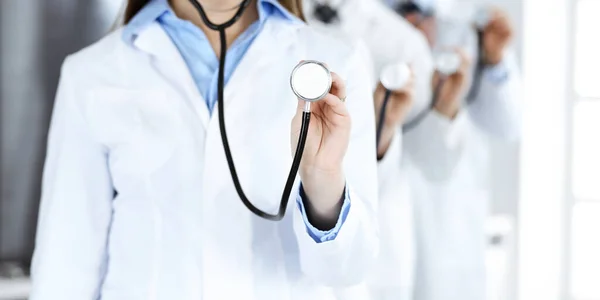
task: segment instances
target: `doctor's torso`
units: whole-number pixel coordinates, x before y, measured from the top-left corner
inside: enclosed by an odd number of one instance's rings
[[[489,135],[476,124],[473,119],[474,113],[466,99],[474,80],[474,76],[478,55],[477,38],[475,30],[470,24],[440,18],[437,22],[436,49],[450,49],[458,47],[465,51],[471,62],[471,70],[467,75],[467,88],[462,93],[462,107],[452,126],[456,128],[460,127],[460,154],[450,176],[443,181],[437,182],[429,180],[414,168],[410,169],[410,183],[414,191],[417,246],[418,252],[415,299],[422,300],[465,299],[485,299],[485,268],[484,264],[485,240],[484,227],[488,215],[489,187]],[[474,101],[483,101],[479,98]]]
[[[103,300],[191,299],[332,299],[331,290],[320,286],[301,275],[296,239],[292,227],[292,212],[296,201],[290,201],[287,216],[279,223],[256,218],[241,202],[234,189],[221,142],[216,108],[211,115],[176,47],[158,24],[152,24],[136,42],[144,51],[130,47],[120,40],[120,31],[112,33],[101,41],[69,58],[64,69],[74,79],[77,104],[96,142],[105,147],[110,179],[117,195],[112,202],[112,216],[106,243],[105,274],[100,293]],[[276,212],[292,160],[290,146],[290,127],[298,102],[289,87],[289,73],[301,59],[312,59],[326,62],[330,68],[346,79],[353,50],[344,44],[317,35],[303,25],[292,25],[270,18],[226,84],[224,96],[225,119],[231,150],[244,191],[254,205],[267,212]],[[354,99],[349,95],[348,102],[350,112],[360,109],[362,99]]]

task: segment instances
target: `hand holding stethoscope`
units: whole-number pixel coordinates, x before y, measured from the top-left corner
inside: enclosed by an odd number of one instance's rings
[[[414,97],[414,74],[411,68],[404,63],[388,65],[383,71],[379,82],[374,93],[374,103],[376,115],[377,133],[377,152],[378,158],[383,157],[389,146],[396,130],[403,122],[408,112],[412,106]]]
[[[298,105],[296,114],[292,121],[291,132],[291,148],[296,150],[301,131],[303,117],[307,105],[310,105],[311,117],[299,171],[303,187],[313,211],[320,215],[326,216],[333,214],[337,215],[343,194],[345,183],[345,178],[342,168],[343,161],[350,139],[351,119],[345,104],[346,94],[346,87],[344,82],[338,74],[330,71],[331,86],[318,102],[307,102],[298,98]]]
[[[473,81],[466,97],[467,105],[475,100],[479,92],[483,70],[486,66],[498,64],[503,58],[505,50],[514,34],[508,17],[502,10],[495,8],[481,8],[476,13],[473,24],[477,31],[477,38],[479,55],[473,76]],[[467,83],[465,77],[471,69],[471,61],[463,50],[457,50],[453,52],[443,51],[436,55],[436,63],[437,71],[434,75],[433,83],[436,96],[433,106],[438,112],[450,118],[454,118],[462,104],[460,99],[465,93]]]
[[[503,11],[497,8],[492,8],[480,11],[480,17],[477,18],[476,25],[482,33],[482,46],[484,62],[489,65],[494,65],[502,61],[506,47],[509,45],[513,36],[513,29],[507,14]]]
[[[465,94],[468,87],[467,76],[471,69],[471,60],[463,49],[457,48],[453,50],[446,50],[436,56],[437,69],[433,76],[432,82],[436,101],[432,106],[436,111],[451,119],[455,117],[461,106],[461,100]]]

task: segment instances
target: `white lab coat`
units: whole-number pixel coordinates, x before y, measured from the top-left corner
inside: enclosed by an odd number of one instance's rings
[[[333,7],[338,7],[340,22],[336,24],[323,24],[314,18],[314,1],[304,1],[305,14],[310,25],[333,35],[364,43],[373,63],[374,84],[379,81],[379,74],[386,65],[402,62],[410,63],[415,74],[416,100],[406,119],[411,121],[419,112],[424,110],[430,102],[433,65],[428,44],[423,35],[411,25],[378,0],[347,0],[330,2]],[[414,263],[416,254],[414,248],[413,212],[409,186],[406,179],[406,171],[402,158],[402,135],[400,127],[386,155],[379,163],[378,175],[379,181],[379,220],[381,236],[381,253],[377,262],[367,281],[372,300],[384,300],[390,297],[395,300],[411,299],[414,282]],[[364,299],[361,293],[355,289],[350,291],[339,291],[339,299]]]
[[[489,189],[488,166],[489,138],[515,140],[520,134],[520,82],[519,73],[513,55],[509,52],[503,63],[508,69],[508,80],[498,83],[492,80],[494,71],[490,68],[484,71],[479,94],[473,103],[463,108],[452,122],[433,110],[415,129],[405,134],[405,150],[411,165],[409,175],[414,198],[418,257],[415,296],[416,300],[483,300],[485,296],[485,267],[484,255],[486,243],[484,230],[488,212]],[[465,24],[440,21],[439,30],[440,37],[446,45],[451,44],[447,31],[458,32],[456,26],[461,26],[463,42],[457,46],[464,46],[475,62],[477,61],[475,32]]]
[[[90,299],[115,300],[332,299],[332,286],[352,285],[361,281],[377,254],[378,235],[375,217],[377,193],[374,126],[373,108],[371,91],[362,76],[366,71],[354,49],[316,33],[304,25],[294,25],[272,18],[267,22],[225,88],[226,120],[230,143],[240,179],[246,193],[256,206],[268,212],[276,212],[292,159],[289,141],[291,121],[298,103],[289,86],[289,73],[301,59],[322,60],[347,80],[348,93],[347,102],[353,124],[350,143],[344,164],[351,200],[351,209],[336,240],[317,244],[309,235],[293,194],[286,217],[280,222],[267,221],[254,216],[240,201],[234,189],[222,147],[216,110],[211,116],[174,44],[158,24],[149,25],[135,40],[135,49],[121,41],[121,31],[115,32],[89,48],[69,57],[64,65],[50,133],[36,246],[32,269],[33,287],[31,300],[77,300]]]

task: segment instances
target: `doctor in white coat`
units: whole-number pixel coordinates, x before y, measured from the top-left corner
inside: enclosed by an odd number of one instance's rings
[[[270,213],[277,209],[296,143],[304,102],[296,99],[289,86],[289,73],[300,60],[311,59],[325,62],[333,72],[333,88],[323,100],[314,104],[306,147],[286,217],[280,223],[261,219],[244,207],[236,193],[225,159],[215,104],[219,35],[206,27],[189,0],[129,0],[124,26],[90,47],[68,57],[64,64],[50,131],[35,252],[32,269],[32,300],[107,300],[334,299],[331,287],[359,284],[376,257],[379,244],[376,217],[377,197],[376,162],[372,92],[363,75],[368,72],[355,49],[310,30],[302,21],[298,1],[253,0],[242,16],[227,31],[229,48],[225,76],[225,117],[230,143],[242,186],[255,206]],[[240,0],[199,0],[214,23],[229,21],[236,11]]]
[[[458,72],[450,77],[443,88],[435,107],[416,128],[405,135],[405,148],[412,164],[410,182],[413,189],[418,246],[418,255],[415,300],[485,300],[485,262],[484,258],[486,243],[484,228],[488,213],[489,189],[489,142],[491,138],[514,142],[520,135],[520,76],[514,57],[508,48],[512,35],[512,29],[506,15],[495,8],[489,11],[490,18],[482,30],[482,60],[479,84],[473,91],[477,62],[480,61],[477,36],[472,23],[464,20],[473,20],[474,7],[459,6],[441,10],[429,17],[424,17],[419,13],[435,11],[426,1],[415,1],[420,10],[405,16],[426,34],[434,48],[459,47],[462,59],[462,65]]]
[[[304,0],[304,11],[309,25],[336,37],[341,37],[363,45],[367,49],[366,54],[373,63],[375,110],[378,115],[382,103],[383,89],[379,81],[380,74],[386,66],[401,62],[409,64],[413,72],[412,83],[395,92],[390,102],[378,152],[379,162],[378,174],[379,182],[379,212],[378,217],[381,234],[381,252],[376,264],[367,281],[372,299],[382,300],[389,296],[393,299],[411,299],[414,282],[415,243],[414,243],[413,212],[409,188],[406,177],[406,168],[402,156],[402,123],[412,120],[419,112],[425,110],[431,98],[431,80],[433,72],[433,63],[427,41],[421,33],[381,2],[377,0]],[[359,292],[352,290],[340,295],[339,299],[362,299],[356,296]]]

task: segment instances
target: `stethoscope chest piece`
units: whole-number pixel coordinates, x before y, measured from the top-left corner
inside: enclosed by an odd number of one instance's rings
[[[332,85],[332,78],[331,73],[327,67],[322,63],[317,61],[307,60],[299,63],[293,70],[290,77],[290,82],[291,88],[295,95],[300,99],[309,102],[314,102],[320,100],[328,94]]]
[[[453,74],[457,72],[460,67],[461,63],[461,59],[457,52],[450,51],[441,51],[435,55],[435,66],[438,71],[442,74],[448,76]]]
[[[380,81],[383,86],[387,89],[392,91],[402,89],[408,82],[410,78],[410,69],[406,63],[397,63],[386,66],[383,70],[380,77]]]

